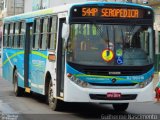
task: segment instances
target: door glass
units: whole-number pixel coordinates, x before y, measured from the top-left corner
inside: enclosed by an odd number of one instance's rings
[[[33,41],[32,43],[33,39],[33,26],[31,24],[30,29],[30,49],[32,49],[32,45]]]

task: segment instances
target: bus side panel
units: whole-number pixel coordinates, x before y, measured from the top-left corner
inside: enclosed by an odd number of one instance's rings
[[[23,72],[24,66],[23,64],[24,60],[23,53],[25,53],[21,50],[11,49],[12,48],[8,49],[4,49],[3,56],[3,78],[12,82],[13,80],[13,71],[14,67],[16,67],[18,74],[18,86],[23,87],[24,87],[24,77]]]
[[[47,55],[47,51],[43,51],[37,50],[39,51],[32,51],[32,57],[30,59],[30,72],[31,74],[29,79],[31,80],[31,90],[37,93],[42,94],[44,93],[45,77],[46,63]]]

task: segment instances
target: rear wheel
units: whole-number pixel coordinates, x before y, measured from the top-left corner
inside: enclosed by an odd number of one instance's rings
[[[13,85],[15,96],[22,96],[24,93],[24,89],[18,86],[18,77],[17,70],[15,70],[13,77]]]
[[[113,104],[113,106],[114,110],[119,111],[126,111],[129,105],[129,103],[121,103],[117,104]]]
[[[48,88],[48,100],[47,100],[50,108],[55,111],[61,110],[62,108],[63,101],[60,100],[53,97],[53,91],[52,87],[53,85],[51,80],[50,80]]]

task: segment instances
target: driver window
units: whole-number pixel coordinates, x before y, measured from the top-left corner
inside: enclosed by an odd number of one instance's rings
[[[137,48],[141,48],[140,43],[140,36],[139,32],[137,32],[133,35],[131,43],[131,47]]]

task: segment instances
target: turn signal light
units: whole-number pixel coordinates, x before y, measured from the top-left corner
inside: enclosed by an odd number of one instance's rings
[[[48,60],[53,61],[55,61],[56,60],[56,56],[53,54],[49,54],[48,56]]]
[[[72,77],[72,74],[68,73],[67,76],[67,77],[71,78],[69,77]]]

